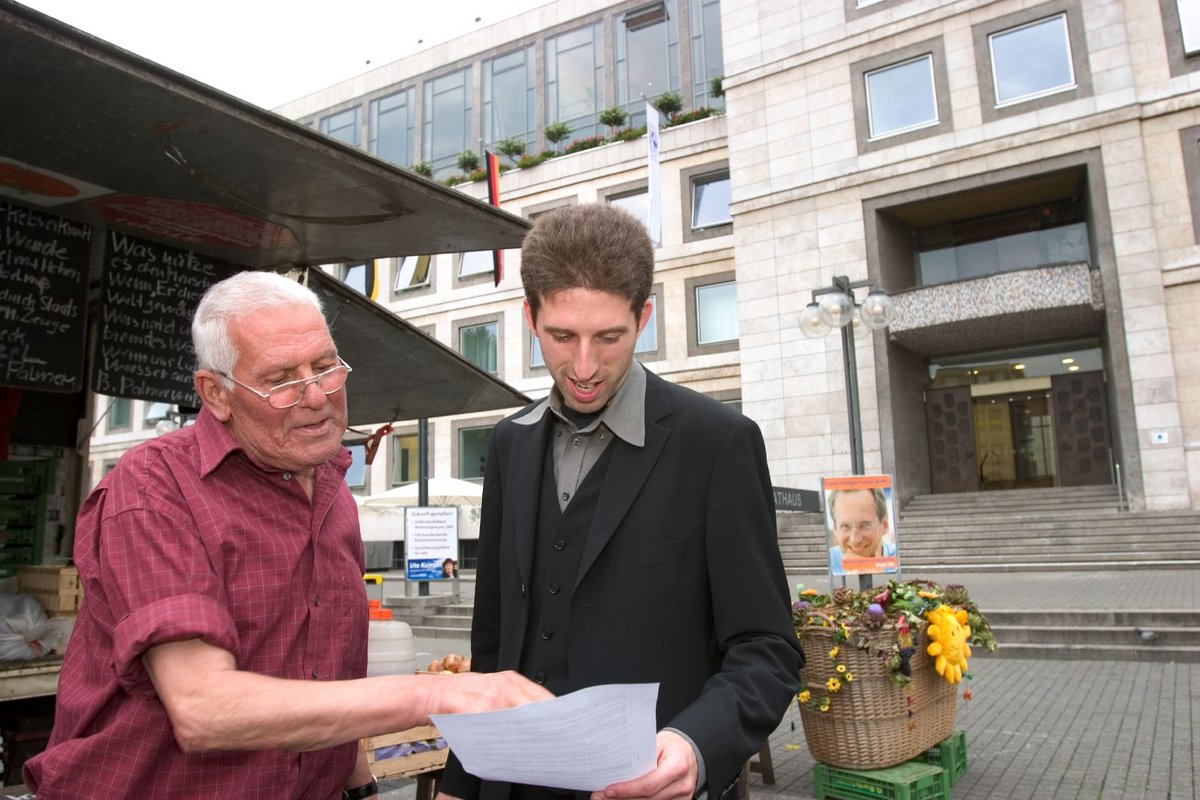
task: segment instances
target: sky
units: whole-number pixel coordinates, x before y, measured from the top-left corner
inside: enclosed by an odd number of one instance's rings
[[[18,0],[25,5],[143,57],[266,109],[272,108],[401,58],[544,4],[551,0],[236,0],[185,2],[180,0]]]

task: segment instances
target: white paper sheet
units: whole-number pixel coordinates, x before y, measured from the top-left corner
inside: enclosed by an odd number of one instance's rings
[[[468,773],[480,778],[571,790],[596,791],[616,782],[640,777],[650,771],[656,764],[656,709],[658,684],[616,684],[591,687],[556,698],[493,712],[431,716],[431,720]]]

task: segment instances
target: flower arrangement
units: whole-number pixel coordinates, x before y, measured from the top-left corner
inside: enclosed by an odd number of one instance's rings
[[[818,641],[805,633],[820,630],[829,635],[820,637],[822,652],[807,652],[809,660],[828,658],[830,669],[819,672],[828,676],[820,686],[802,685],[797,699],[801,705],[820,712],[828,712],[839,694],[850,691],[856,676],[845,662],[846,648],[856,648],[886,662],[890,683],[901,687],[913,680],[911,661],[918,645],[917,635],[927,623],[925,652],[932,658],[937,674],[953,685],[970,678],[967,662],[972,644],[993,652],[997,647],[990,625],[961,584],[943,586],[928,580],[914,580],[858,591],[843,586],[826,595],[814,589],[802,589],[793,608],[793,621],[799,638]],[[971,699],[970,688],[964,691],[964,699]],[[833,644],[825,651],[826,641]]]

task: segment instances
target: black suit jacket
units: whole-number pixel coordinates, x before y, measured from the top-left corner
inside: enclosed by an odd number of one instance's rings
[[[616,438],[578,572],[567,634],[571,690],[607,683],[660,682],[657,716],[659,728],[672,727],[690,736],[704,757],[710,798],[720,796],[779,723],[797,689],[803,658],[791,621],[790,597],[776,536],[773,496],[761,433],[753,422],[724,405],[646,372],[646,444],[641,449]],[[533,426],[514,423],[536,404],[501,422],[495,429],[485,472],[471,656],[474,671],[518,669],[526,629],[541,475],[551,424],[549,414]],[[506,798],[507,784],[477,784],[450,755],[441,790],[459,797]]]

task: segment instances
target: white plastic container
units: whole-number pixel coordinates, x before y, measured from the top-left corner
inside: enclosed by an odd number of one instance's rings
[[[415,671],[413,635],[409,623],[396,620],[370,620],[369,626],[367,676],[395,674],[411,674]]]

